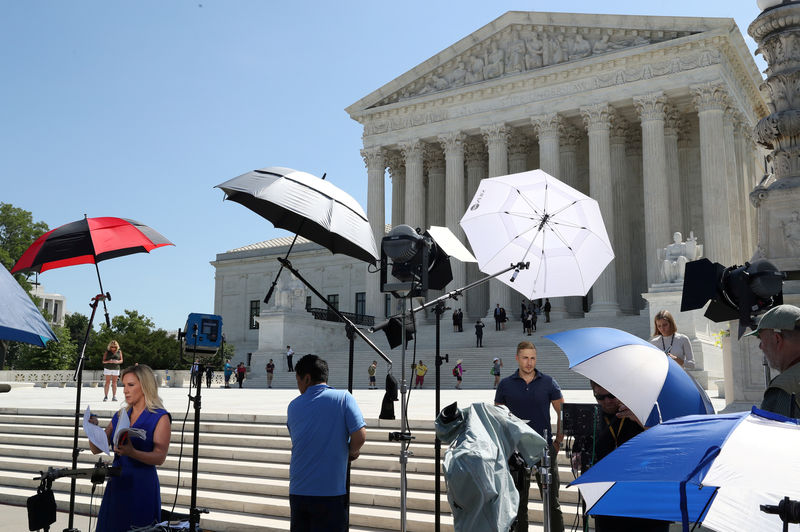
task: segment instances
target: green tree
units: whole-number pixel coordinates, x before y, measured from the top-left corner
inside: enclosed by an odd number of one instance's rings
[[[136,363],[145,364],[155,369],[170,369],[175,367],[178,361],[180,344],[177,339],[169,335],[164,329],[156,329],[153,321],[148,317],[141,314],[137,311],[125,309],[124,315],[115,316],[111,321],[111,328],[103,323],[94,341],[91,341],[86,350],[88,361],[87,367],[94,369],[102,369],[102,358],[108,344],[112,340],[116,340],[120,345],[123,355],[123,366],[127,367]]]
[[[28,247],[40,236],[49,230],[45,222],[34,222],[30,212],[6,203],[0,203],[0,261],[9,271]],[[17,276],[18,280],[26,282],[21,282],[26,291],[30,291],[30,286],[21,276]]]
[[[76,344],[72,341],[68,328],[54,325],[53,330],[59,342],[51,341],[43,348],[15,342],[17,349],[14,355],[16,369],[62,370],[72,368],[76,355]]]

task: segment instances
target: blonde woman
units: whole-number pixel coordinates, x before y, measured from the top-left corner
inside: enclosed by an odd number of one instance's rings
[[[122,409],[114,415],[105,432],[111,443],[121,413],[126,411],[132,428],[142,429],[145,434],[144,438],[130,437],[121,439],[114,449],[115,455],[113,466],[122,467],[120,476],[109,478],[98,515],[96,532],[109,532],[126,531],[133,528],[150,526],[160,521],[161,511],[160,487],[156,467],[164,463],[168,452],[171,433],[171,419],[158,394],[158,386],[154,372],[147,365],[137,365],[123,370],[121,376],[125,403]],[[91,450],[95,455],[102,451],[90,443]]]
[[[116,395],[117,391],[117,383],[120,373],[120,367],[123,362],[123,355],[119,344],[116,340],[112,340],[107,346],[107,350],[104,354],[102,358],[104,379],[104,401],[108,401],[108,396],[109,386],[112,386],[112,401],[117,401]]]
[[[695,364],[691,343],[688,337],[677,332],[677,327],[674,319],[671,313],[666,310],[661,310],[656,315],[654,319],[654,337],[649,341],[661,350],[685,369],[695,369]]]

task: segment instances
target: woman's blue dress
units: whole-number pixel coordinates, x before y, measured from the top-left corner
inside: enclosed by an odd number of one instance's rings
[[[126,456],[116,455],[112,466],[121,466],[121,476],[109,477],[98,515],[96,532],[127,532],[133,527],[141,527],[160,522],[161,508],[160,486],[155,466],[146,464]],[[162,408],[150,413],[146,408],[131,427],[145,429],[146,439],[129,438],[135,449],[151,453],[154,447],[153,438],[155,429],[162,416],[170,414]],[[112,417],[112,435],[116,429],[119,412]],[[133,409],[128,409],[129,416]]]

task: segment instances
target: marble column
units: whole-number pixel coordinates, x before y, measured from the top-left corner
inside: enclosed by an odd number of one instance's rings
[[[405,218],[404,214],[405,204],[405,163],[401,153],[397,152],[391,152],[387,159],[389,173],[392,183],[392,199],[391,226],[395,227],[404,223]]]
[[[580,109],[589,137],[589,183],[590,194],[598,203],[613,249],[614,210],[611,178],[610,131],[614,114],[614,108],[607,104],[594,104]],[[594,284],[592,290],[592,304],[589,314],[595,316],[617,315],[620,309],[616,297],[616,272],[615,261],[612,260]]]
[[[511,130],[506,124],[494,124],[480,129],[487,147],[488,155],[488,177],[508,175],[508,154],[507,147]],[[490,302],[486,318],[493,320],[493,310],[498,302],[506,311],[507,315],[510,320],[514,311],[511,307],[511,288],[497,280],[493,279],[489,282],[489,296]],[[491,327],[491,321],[488,326]]]
[[[742,264],[745,259],[743,252],[741,235],[744,230],[741,221],[742,210],[739,200],[739,182],[737,178],[736,163],[736,154],[734,133],[736,117],[736,111],[729,105],[725,111],[723,120],[724,126],[723,132],[725,149],[726,165],[726,184],[730,222],[731,253],[734,264]]]
[[[725,152],[725,143],[722,133],[724,129],[724,112],[727,105],[727,93],[721,85],[713,84],[702,84],[691,87],[694,103],[699,115],[703,218],[704,222],[704,255],[713,262],[718,262],[726,266],[732,265],[731,242],[730,233],[731,221],[728,206]]]
[[[536,131],[539,140],[540,166],[541,170],[558,179],[562,178],[560,154],[560,134],[564,124],[561,116],[555,113],[532,117],[532,123]],[[566,303],[564,297],[554,297],[549,299],[552,307],[551,312],[551,319],[564,319],[567,315]]]
[[[423,178],[423,143],[417,139],[400,145],[405,162],[406,172],[405,179],[406,183],[405,202],[404,212],[405,216],[404,223],[414,228],[425,229],[425,210],[426,202]]]
[[[564,124],[561,129],[561,133],[559,137],[560,145],[560,160],[559,164],[561,181],[577,190],[579,189],[577,153],[579,143],[582,137],[582,133],[572,125]],[[573,318],[583,318],[583,297],[579,296],[572,296],[564,298],[567,316]]]
[[[611,177],[614,211],[614,235],[613,242],[620,243],[614,247],[617,279],[617,293],[620,309],[627,314],[634,314],[632,291],[631,245],[631,226],[638,221],[632,218],[632,199],[627,184],[626,134],[631,125],[623,118],[617,117],[613,122],[610,139]]]
[[[664,137],[665,141],[666,181],[669,196],[668,211],[668,218],[669,222],[668,229],[670,234],[680,230],[684,237],[688,237],[689,228],[685,227],[684,223],[682,193],[680,174],[680,166],[678,152],[678,130],[681,118],[678,109],[672,105],[668,105],[665,109]],[[671,242],[671,238],[667,243]]]
[[[746,119],[738,113],[736,119],[734,133],[734,141],[736,153],[736,172],[739,189],[739,196],[740,220],[742,229],[741,240],[744,260],[749,260],[755,249],[755,244],[752,238],[752,228],[755,224],[753,208],[749,201],[749,194],[755,184],[751,180],[752,176],[748,167],[749,161],[753,159],[747,155],[748,148]]]
[[[385,221],[385,179],[386,157],[382,147],[372,147],[361,150],[361,154],[367,167],[368,176],[367,205],[367,214],[376,244],[376,249],[380,250],[381,239],[384,235]],[[377,271],[372,273],[367,270],[366,277],[366,314],[376,316],[376,321],[382,317],[383,306],[382,304],[383,296],[380,290],[380,277]]]
[[[648,287],[660,282],[658,251],[673,241],[669,221],[669,186],[667,180],[665,139],[665,107],[668,101],[661,92],[634,98],[634,104],[640,117],[642,130],[643,172],[643,191],[646,204],[644,221],[645,231],[645,249],[647,268],[647,279]]]
[[[519,129],[513,129],[508,142],[508,173],[511,174],[525,172],[528,168],[528,156],[531,143],[529,138]],[[528,299],[523,294],[511,288],[510,293],[510,301],[508,309],[520,309],[521,303]]]
[[[445,135],[439,136],[438,139],[442,146],[445,158],[445,185],[447,192],[445,199],[444,217],[446,226],[462,243],[466,244],[466,239],[459,222],[465,211],[466,196],[465,191],[465,164],[464,143],[467,136],[459,131]],[[451,257],[450,262],[453,275],[453,282],[449,285],[448,290],[456,289],[466,285],[466,264]],[[467,308],[469,293],[464,293],[458,303],[452,303],[450,306],[464,310]]]
[[[627,163],[626,186],[629,192],[631,207],[631,212],[629,216],[631,220],[644,220],[645,206],[643,188],[643,167],[641,127],[632,127],[627,130],[626,155]],[[632,304],[634,312],[642,310],[647,305],[641,294],[648,292],[647,277],[647,268],[646,257],[644,253],[634,253],[630,255],[632,282]],[[631,237],[630,248],[634,250],[640,250],[645,248],[645,240],[644,225],[640,223],[633,223],[631,227]]]
[[[477,191],[480,181],[487,177],[487,170],[488,158],[484,143],[479,137],[469,137],[465,143],[465,151],[467,182],[467,192],[464,206],[465,210]],[[487,282],[473,288],[469,291],[468,304],[464,310],[470,318],[484,317],[489,307],[489,287]],[[466,268],[467,282],[472,283],[485,275],[479,269],[477,263],[469,263]]]
[[[428,184],[427,213],[425,230],[431,226],[445,226],[445,194],[446,190],[445,179],[445,163],[444,154],[438,144],[426,144],[424,151],[424,158],[427,168]]]
[[[705,241],[703,228],[702,207],[702,191],[700,175],[700,165],[699,150],[694,133],[687,119],[682,119],[678,126],[678,150],[680,183],[682,192],[683,214],[683,226],[687,232],[692,232],[701,244]]]

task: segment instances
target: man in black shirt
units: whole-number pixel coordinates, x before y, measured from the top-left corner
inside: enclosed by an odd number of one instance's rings
[[[594,434],[575,438],[572,461],[573,467],[582,473],[627,441],[646,429],[633,413],[612,394],[594,381],[590,381],[594,396],[601,411],[594,428]],[[669,522],[646,519],[614,516],[595,516],[595,532],[668,532]]]

